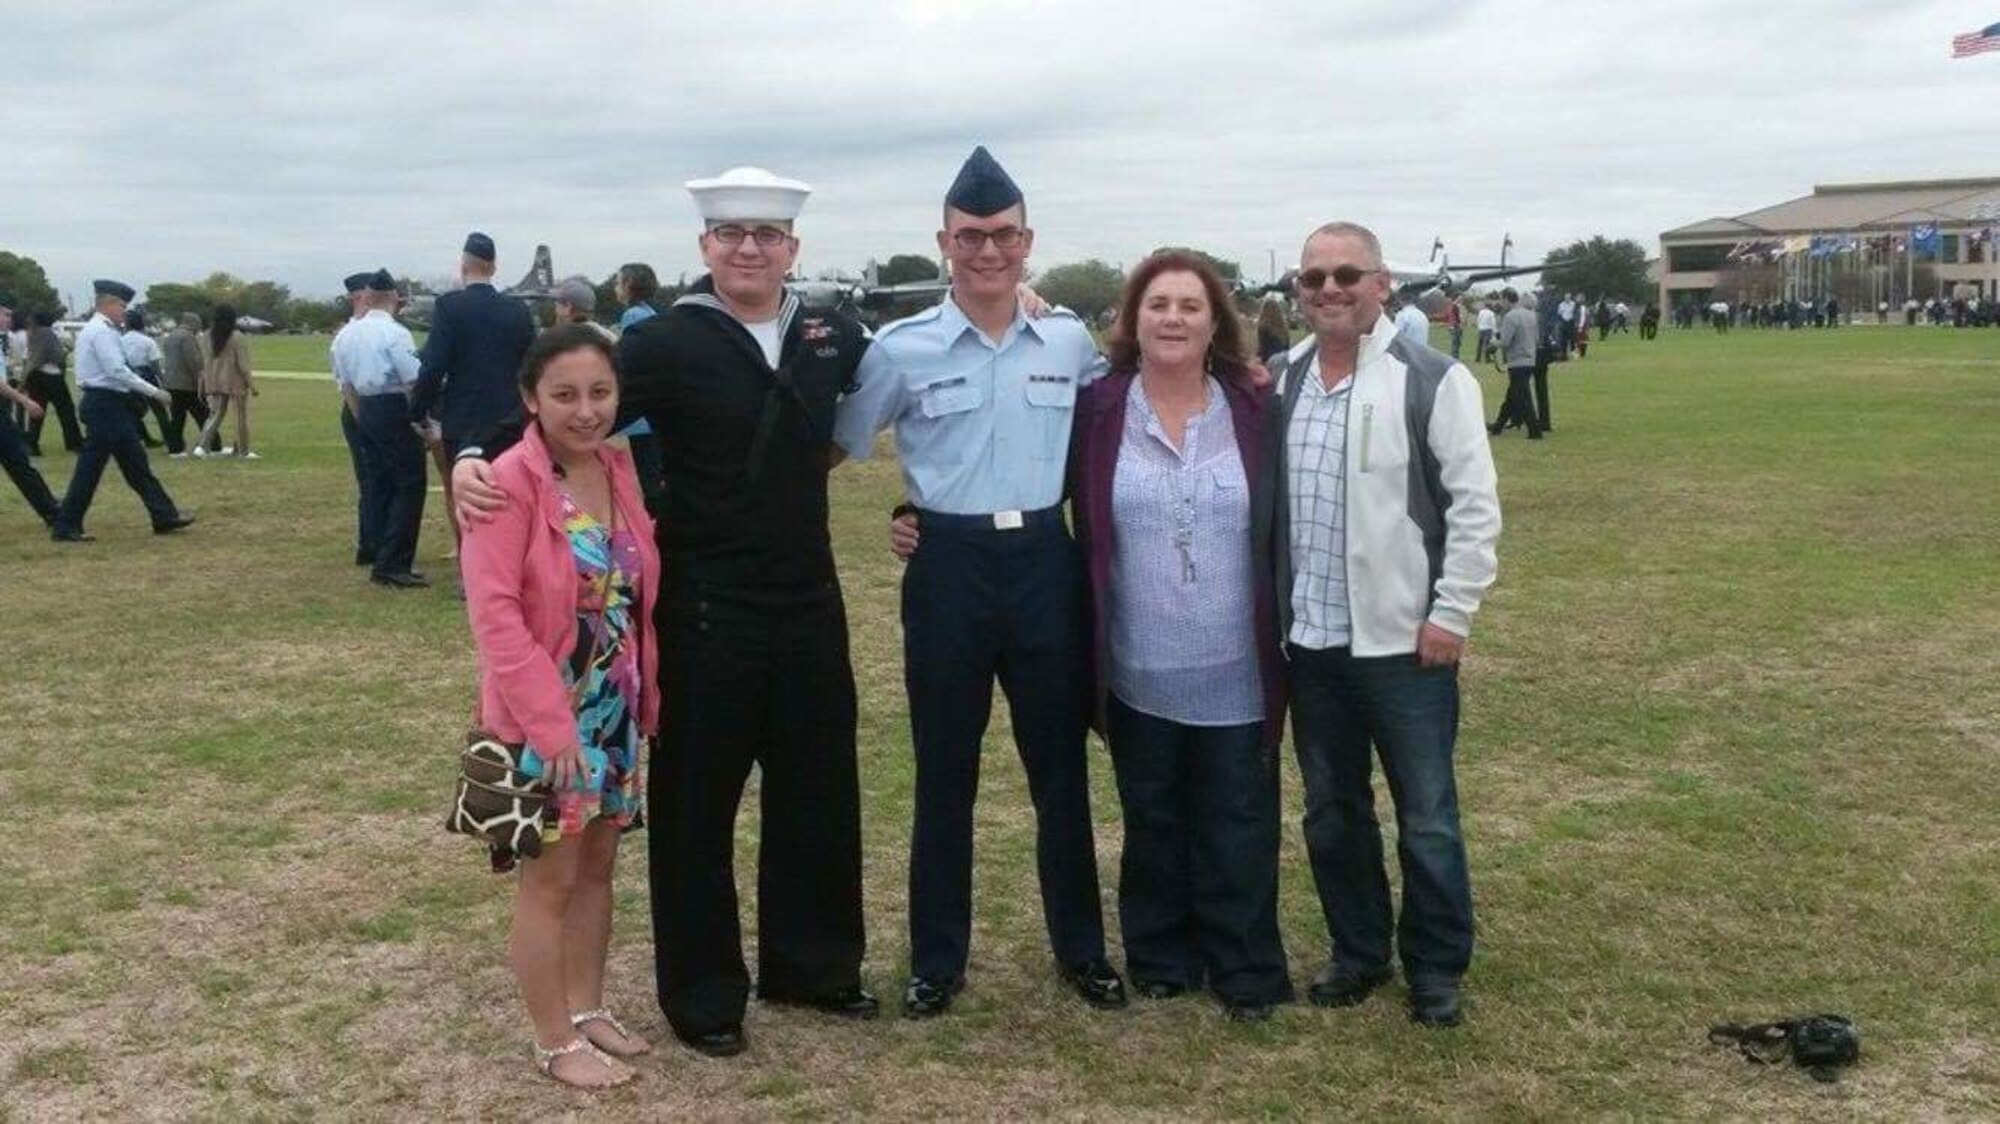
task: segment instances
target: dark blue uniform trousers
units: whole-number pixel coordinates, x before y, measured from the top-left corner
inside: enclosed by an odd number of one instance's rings
[[[141,437],[139,416],[133,412],[130,394],[99,389],[85,389],[78,409],[86,436],[53,529],[59,532],[82,533],[84,519],[91,505],[107,462],[115,461],[126,483],[140,496],[155,529],[178,519],[179,512],[151,470]]]
[[[343,400],[340,407],[340,422],[342,434],[349,452],[358,492],[356,560],[373,564],[380,548],[381,528],[387,517],[387,505],[375,485],[375,472],[372,448],[362,433],[360,425]]]
[[[1089,691],[1083,563],[1057,508],[1029,514],[1026,527],[996,530],[990,518],[921,513],[921,545],[908,564],[902,591],[906,676],[916,760],[915,821],[911,847],[909,904],[913,975],[950,981],[963,975],[969,954],[974,808],[982,738],[988,725],[996,676],[1008,699],[1016,741],[1037,817],[1037,861],[1044,913],[1053,952],[1060,964],[1073,965],[1103,956],[1104,942],[1085,755]]]
[[[1317,651],[1291,647],[1291,715],[1305,793],[1304,834],[1336,964],[1362,972],[1390,966],[1392,927],[1407,981],[1456,980],[1469,965],[1474,939],[1473,905],[1452,761],[1460,712],[1456,667],[1421,668],[1414,654],[1358,658],[1346,647]],[[1400,920],[1395,920],[1371,782],[1373,753],[1380,755],[1394,805],[1404,895]]]
[[[407,397],[394,392],[360,397],[359,429],[366,445],[377,515],[378,540],[373,569],[376,574],[402,574],[412,570],[426,496],[426,460],[423,442],[413,428]]]
[[[57,504],[44,479],[32,463],[23,433],[16,425],[10,410],[0,414],[0,465],[39,517],[46,523],[53,524],[57,511]]]
[[[1119,913],[1128,969],[1135,980],[1209,989],[1225,1001],[1266,1004],[1288,1001],[1294,996],[1278,920],[1280,805],[1276,751],[1264,744],[1264,725],[1191,726],[1135,711],[1113,695],[1107,704],[1107,741],[1114,761],[1125,830],[1119,885]]]

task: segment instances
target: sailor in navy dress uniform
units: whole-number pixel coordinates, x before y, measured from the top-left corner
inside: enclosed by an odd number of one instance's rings
[[[182,514],[151,470],[142,439],[139,415],[134,410],[134,396],[164,403],[172,401],[169,393],[145,381],[127,366],[121,342],[121,329],[127,305],[135,294],[132,288],[115,280],[94,281],[95,313],[76,339],[77,383],[83,393],[79,411],[86,437],[52,529],[52,538],[62,542],[90,541],[82,528],[107,462],[115,461],[126,483],[140,496],[156,534],[174,533],[195,522],[192,516]]]
[[[372,566],[378,553],[382,523],[386,517],[375,483],[376,472],[371,447],[363,435],[358,417],[359,400],[353,391],[351,374],[343,371],[340,336],[367,313],[371,271],[349,274],[342,282],[350,304],[350,319],[335,336],[330,348],[331,370],[340,398],[340,429],[348,452],[357,487],[357,539],[354,560],[356,565]]]
[[[909,876],[911,975],[904,998],[906,1016],[925,1017],[945,1012],[961,985],[969,956],[974,809],[981,741],[988,724],[996,678],[1007,697],[1037,819],[1037,861],[1048,936],[1062,977],[1093,1007],[1118,1007],[1126,1002],[1122,981],[1106,960],[1085,758],[1089,681],[1083,564],[1060,509],[1075,394],[1105,367],[1085,326],[1066,312],[1031,320],[1020,308],[1018,286],[1032,238],[1020,189],[982,146],[967,160],[947,195],[939,248],[953,263],[953,289],[942,305],[882,329],[862,362],[858,389],[842,401],[834,437],[848,457],[867,458],[881,429],[893,425],[909,498],[919,511],[922,540],[906,571],[902,593],[906,679],[916,763],[915,814]]]
[[[799,1006],[846,1018],[872,1018],[879,1005],[860,985],[865,946],[855,692],[845,611],[827,524],[835,402],[851,385],[868,339],[861,325],[840,313],[809,312],[782,285],[799,245],[791,230],[810,188],[759,169],[740,168],[687,185],[705,224],[699,247],[710,270],[665,312],[631,325],[619,341],[620,429],[643,417],[658,437],[663,475],[657,531],[663,567],[658,616],[663,722],[648,777],[649,861],[659,1003],[678,1039],[697,1051],[717,1057],[742,1052],[751,977],[744,963],[734,869],[736,818],[752,766],[761,774],[756,992],[762,1002]],[[518,419],[462,453],[496,457],[518,434]],[[454,488],[470,491],[477,469],[456,467]]]

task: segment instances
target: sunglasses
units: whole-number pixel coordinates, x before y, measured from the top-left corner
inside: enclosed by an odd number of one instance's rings
[[[1386,271],[1379,269],[1363,269],[1350,265],[1342,265],[1330,271],[1315,268],[1302,271],[1294,280],[1299,290],[1309,292],[1321,290],[1329,279],[1342,288],[1352,287],[1366,277]]]

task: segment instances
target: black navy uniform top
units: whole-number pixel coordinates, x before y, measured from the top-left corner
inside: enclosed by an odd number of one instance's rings
[[[631,326],[620,341],[621,425],[644,417],[656,433],[663,464],[664,492],[658,517],[659,539],[667,576],[737,588],[805,592],[821,588],[836,576],[828,527],[828,479],[836,405],[851,387],[869,336],[854,319],[835,313],[807,312],[795,296],[786,293],[777,318],[781,349],[774,369],[760,344],[714,295],[712,279],[705,276],[664,313]]]
[[[756,339],[715,297],[711,278],[704,276],[667,311],[630,326],[618,343],[621,395],[617,429],[644,418],[656,434],[663,465],[663,496],[654,514],[666,578],[782,598],[822,594],[836,576],[828,526],[831,432],[838,399],[851,388],[870,337],[857,321],[836,313],[810,313],[788,292],[779,310],[780,360],[774,369]],[[518,408],[511,420],[482,436],[479,455],[493,459],[517,439],[526,418]]]

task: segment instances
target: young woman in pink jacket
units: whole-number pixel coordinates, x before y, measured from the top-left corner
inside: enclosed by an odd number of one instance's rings
[[[493,471],[514,502],[465,532],[462,567],[480,668],[480,725],[500,741],[525,746],[524,769],[541,776],[555,792],[539,856],[523,863],[510,937],[509,958],[536,1030],[538,1066],[558,1082],[588,1088],[623,1084],[634,1072],[621,1059],[647,1052],[650,1044],[626,1031],[603,1005],[603,980],[611,927],[613,870],[620,834],[642,822],[642,744],[657,728],[659,701],[653,621],[660,566],[652,530],[629,454],[604,443],[615,425],[619,390],[610,345],[589,327],[562,326],[542,335],[525,356],[519,385],[530,420],[521,441],[494,462]],[[497,869],[510,867],[515,855],[495,855]]]

